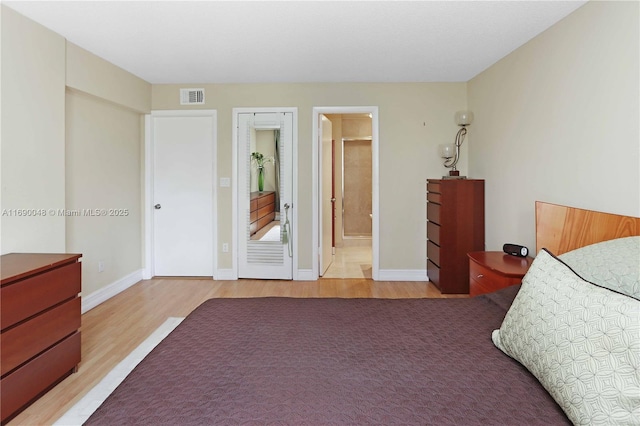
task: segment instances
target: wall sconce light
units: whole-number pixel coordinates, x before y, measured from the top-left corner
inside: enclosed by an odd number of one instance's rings
[[[459,176],[459,172],[456,167],[458,161],[460,156],[460,147],[462,144],[467,133],[466,126],[470,125],[474,117],[472,112],[468,111],[459,111],[455,113],[455,121],[457,125],[461,127],[456,135],[454,144],[445,144],[439,145],[439,152],[441,157],[445,159],[444,166],[451,169],[449,172],[449,176],[444,176],[444,178],[466,178],[463,176]]]

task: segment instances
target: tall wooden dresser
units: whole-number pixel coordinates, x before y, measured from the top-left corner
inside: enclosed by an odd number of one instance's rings
[[[78,295],[81,290],[81,273],[80,254],[7,254],[0,257],[0,298],[1,308],[0,317],[1,339],[0,420],[3,424],[57,383],[75,370],[81,359],[81,343],[79,330],[81,323],[81,301]]]
[[[485,242],[484,207],[484,180],[470,179],[428,179],[427,185],[427,274],[429,278],[443,294],[460,294],[469,293],[469,273],[467,252],[483,251]]]

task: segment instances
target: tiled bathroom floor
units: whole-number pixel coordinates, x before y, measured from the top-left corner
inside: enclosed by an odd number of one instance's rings
[[[333,257],[333,261],[322,278],[372,278],[372,251],[371,244],[367,246],[362,246],[344,247],[336,248],[336,253]]]

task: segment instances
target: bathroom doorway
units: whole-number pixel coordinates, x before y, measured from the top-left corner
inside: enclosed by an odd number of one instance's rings
[[[332,135],[334,147],[333,161],[335,165],[333,178],[335,191],[334,236],[333,259],[327,270],[322,274],[323,278],[361,278],[372,279],[373,249],[372,245],[373,227],[373,189],[372,116],[368,113],[343,113],[339,114],[324,114],[331,121]]]

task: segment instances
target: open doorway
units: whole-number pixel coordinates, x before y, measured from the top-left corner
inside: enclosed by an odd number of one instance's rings
[[[373,107],[370,111],[352,108],[335,108],[318,114],[319,137],[322,136],[322,116],[329,120],[331,125],[333,176],[333,221],[332,232],[333,248],[330,265],[326,261],[326,249],[327,239],[322,237],[327,225],[327,209],[323,207],[323,193],[319,194],[318,224],[319,276],[326,278],[357,278],[376,279],[378,270],[377,219],[377,108]],[[327,150],[322,148],[323,142],[317,139],[319,145],[318,180],[320,193],[326,185],[326,169],[323,165]]]

